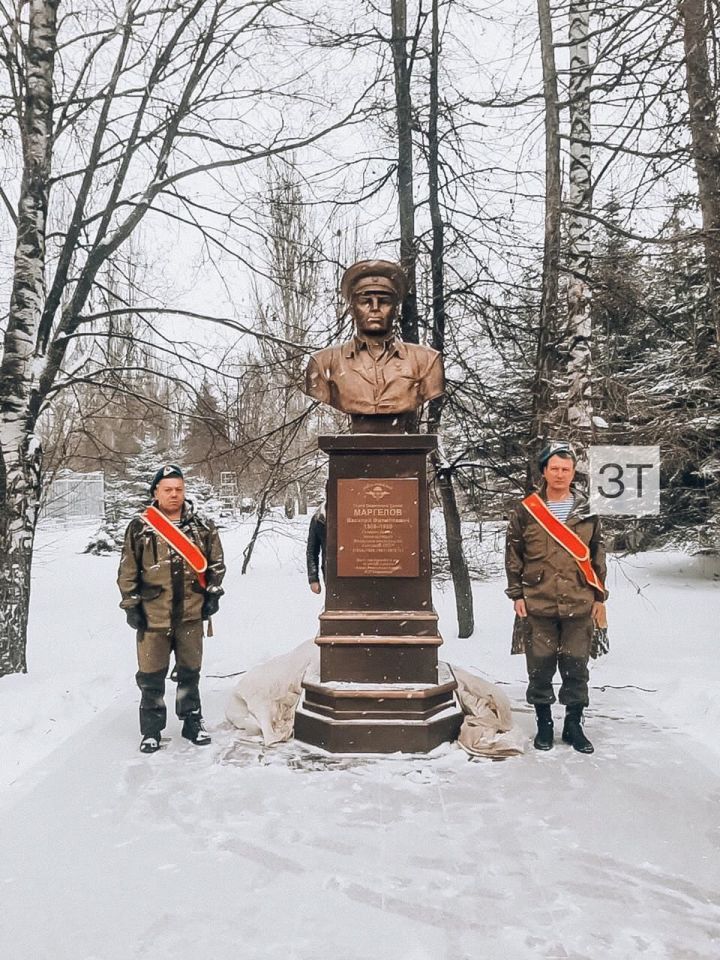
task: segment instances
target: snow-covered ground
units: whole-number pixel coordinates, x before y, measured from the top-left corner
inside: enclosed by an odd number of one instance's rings
[[[0,957],[10,960],[256,960],[308,960],[332,955],[342,960],[484,960],[491,957],[683,960],[720,957],[720,570],[715,560],[670,553],[647,554],[610,563],[611,654],[593,666],[586,729],[597,750],[585,758],[560,743],[548,755],[533,751],[505,761],[472,760],[450,745],[430,757],[349,758],[320,756],[292,743],[266,749],[240,742],[222,716],[236,674],[313,636],[321,601],[307,589],[303,567],[305,518],[282,524],[260,544],[247,577],[238,574],[249,525],[223,532],[230,572],[215,637],[206,640],[204,707],[214,744],[203,751],[181,740],[177,720],[169,721],[167,748],[151,758],[138,754],[134,642],[116,602],[116,559],[81,555],[88,530],[42,527],[34,572],[28,675],[0,678]],[[508,654],[512,614],[499,580],[475,584],[476,634],[467,641],[455,637],[452,591],[441,587],[435,594],[445,643],[440,655],[503,685],[514,705],[517,723],[530,736],[534,723],[524,700],[524,663]]]

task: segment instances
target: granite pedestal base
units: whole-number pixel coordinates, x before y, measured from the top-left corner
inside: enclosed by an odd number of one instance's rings
[[[304,678],[302,699],[295,718],[295,738],[329,751],[358,753],[427,752],[457,737],[463,716],[455,696],[456,682],[449,668],[438,662],[438,650],[442,642],[431,597],[431,580],[427,457],[437,439],[428,435],[358,434],[320,438],[320,447],[330,455],[326,520],[326,601],[316,642],[320,648],[320,674]]]

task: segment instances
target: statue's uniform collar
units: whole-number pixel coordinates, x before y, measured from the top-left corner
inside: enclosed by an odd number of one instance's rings
[[[401,359],[407,359],[407,348],[403,341],[393,334],[383,342],[388,353],[397,355]],[[356,334],[343,348],[343,356],[348,359],[354,357],[359,351],[368,349],[368,343]]]

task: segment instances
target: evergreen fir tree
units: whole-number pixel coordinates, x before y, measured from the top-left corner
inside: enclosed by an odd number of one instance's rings
[[[104,554],[119,549],[122,543],[125,530],[132,517],[142,511],[151,501],[149,486],[161,463],[176,462],[159,454],[149,432],[146,432],[138,453],[128,459],[123,476],[106,477],[105,486],[105,519],[88,543],[84,552],[96,554]]]
[[[700,246],[687,239],[680,215],[675,215],[668,226],[676,242],[651,256],[641,257],[633,245],[609,231],[600,241],[598,292],[594,307],[602,376],[599,385],[604,392],[610,422],[605,442],[625,444],[659,445],[661,454],[662,514],[634,526],[640,534],[633,545],[640,548],[671,542],[690,548],[717,546],[720,521],[720,465],[716,453],[720,436],[720,408],[712,365],[708,363],[707,331],[710,327],[709,296]],[[622,535],[629,527],[626,521],[611,525]]]
[[[126,527],[131,519],[146,508],[151,503],[150,484],[159,467],[165,463],[175,463],[183,469],[187,499],[205,516],[219,523],[223,513],[223,505],[217,496],[212,484],[203,477],[186,474],[178,449],[159,453],[149,434],[146,433],[139,452],[128,460],[124,475],[107,478],[105,484],[105,519],[91,538],[84,552],[100,555],[111,553],[121,548]]]

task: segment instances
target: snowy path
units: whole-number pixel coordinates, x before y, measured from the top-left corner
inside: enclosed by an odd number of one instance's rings
[[[210,749],[199,750],[181,740],[173,723],[168,746],[152,759],[135,754],[136,736],[124,719],[133,701],[109,708],[93,726],[70,738],[3,812],[0,941],[12,946],[1,954],[13,960],[155,960],[340,957],[344,960],[423,960],[433,958],[587,958],[608,960],[717,958],[720,947],[720,836],[716,827],[720,778],[690,754],[679,737],[633,717],[626,693],[598,696],[591,728],[603,751],[585,759],[561,744],[546,756],[535,753],[504,762],[472,761],[452,747],[432,759],[316,759],[292,743],[265,751],[239,744],[222,724]],[[209,712],[221,713],[225,692],[217,686],[208,698]],[[522,712],[518,720],[530,732],[531,716]]]
[[[240,744],[220,720],[234,680],[219,678],[285,651],[313,634],[321,601],[309,592],[302,573],[305,520],[277,531],[261,545],[248,577],[237,575],[247,529],[224,533],[231,573],[213,641],[207,640],[203,685],[205,713],[215,736],[213,746],[199,750],[181,740],[175,719],[169,725],[170,744],[156,757],[139,755],[133,640],[116,606],[115,561],[82,555],[83,531],[44,530],[34,574],[29,674],[0,680],[0,960],[426,960],[546,960],[716,960],[720,955],[720,663],[717,656],[720,580],[710,561],[673,554],[644,555],[610,566],[612,655],[593,665],[587,731],[598,752],[583,758],[561,743],[547,755],[532,751],[504,762],[472,761],[453,747],[432,758],[347,759],[314,757],[293,743],[266,750]],[[498,581],[474,584],[478,629],[471,640],[456,639],[450,590],[435,591],[446,658],[505,684],[528,739],[533,725],[524,700],[523,659],[508,657],[511,610]]]

